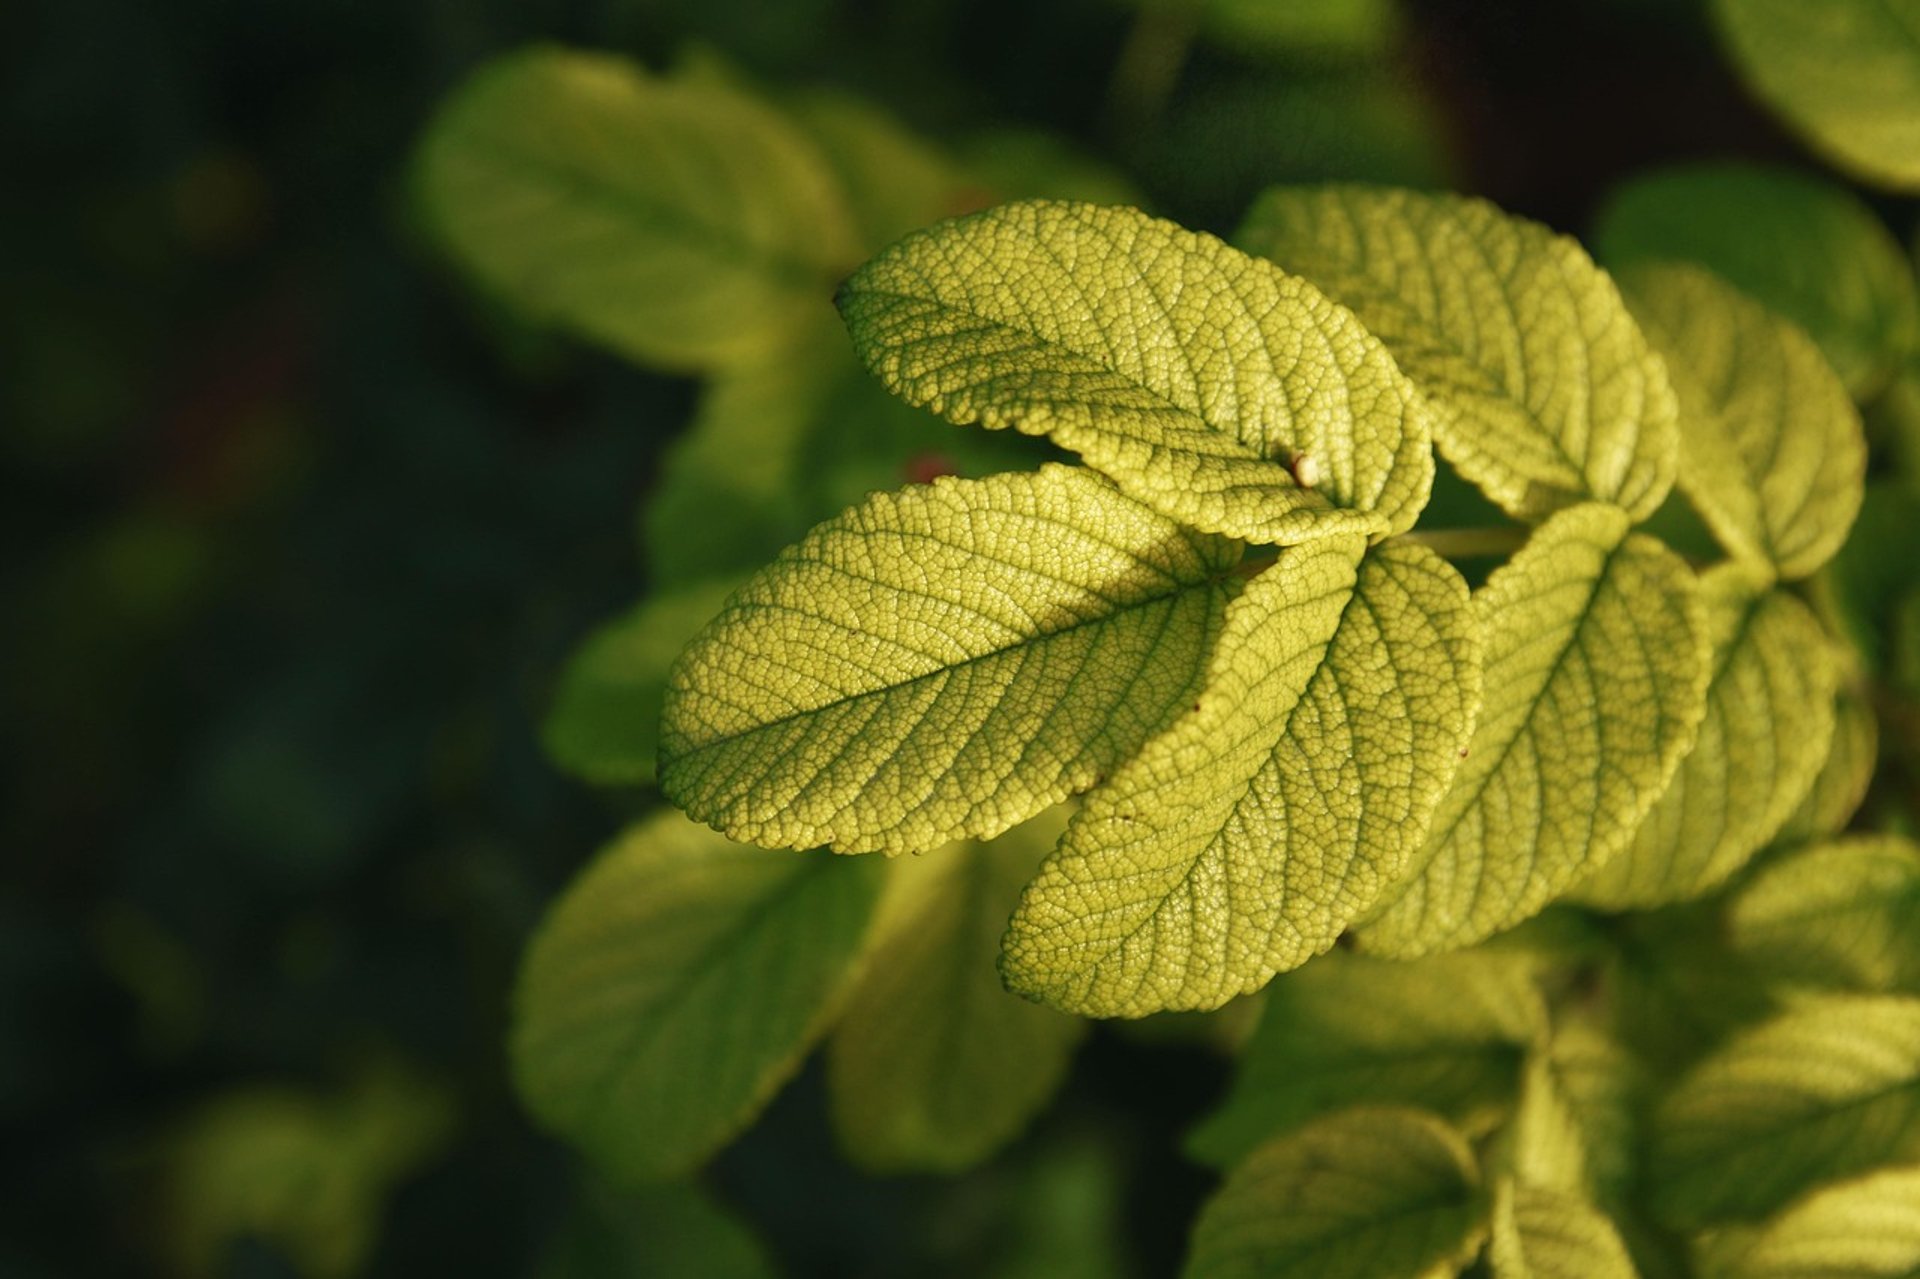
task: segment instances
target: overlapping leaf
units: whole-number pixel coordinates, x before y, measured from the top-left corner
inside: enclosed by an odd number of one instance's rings
[[[734,844],[669,812],[633,827],[578,878],[547,916],[525,959],[516,993],[512,1048],[515,1077],[523,1100],[538,1118],[624,1181],[663,1179],[690,1171],[745,1125],[797,1064],[833,1012],[866,935],[885,866],[813,853],[778,854]]]
[[[1508,1135],[1513,1173],[1523,1185],[1565,1192],[1611,1209],[1623,1201],[1639,1151],[1639,1115],[1643,1107],[1646,1081],[1638,1063],[1624,1047],[1593,1025],[1576,1021],[1557,1027],[1550,1043],[1527,1060],[1518,1108]]]
[[[1511,514],[1531,520],[1589,497],[1612,502],[1641,520],[1658,507],[1673,483],[1677,408],[1662,365],[1646,344],[1613,284],[1574,241],[1475,199],[1355,186],[1270,190],[1252,208],[1236,242],[1312,280],[1358,314],[1426,393],[1434,406],[1435,443],[1458,470]]]
[[[1859,417],[1839,379],[1806,334],[1700,268],[1678,263],[1629,268],[1621,278],[1629,300],[1655,348],[1666,358],[1687,428],[1681,435],[1679,484],[1724,545],[1733,553],[1770,563],[1786,579],[1805,577],[1824,563],[1845,540],[1861,504],[1867,450]]]
[[[1852,687],[1843,687],[1835,699],[1835,725],[1829,753],[1807,794],[1776,836],[1780,844],[1791,844],[1832,835],[1844,830],[1863,802],[1875,771],[1879,746],[1878,722],[1861,694]]]
[[[1546,1011],[1525,956],[1476,950],[1406,965],[1338,951],[1269,986],[1266,1011],[1241,1057],[1232,1091],[1223,1106],[1193,1131],[1187,1146],[1196,1157],[1217,1165],[1230,1164],[1264,1142],[1324,1113],[1355,1104],[1407,1105],[1430,1111],[1471,1132],[1481,1131],[1513,1103],[1528,1050],[1546,1034]]]
[[[662,729],[661,786],[688,813],[742,839],[776,847],[828,844],[842,851],[931,849],[958,837],[988,837],[1091,785],[1166,725],[1198,685],[1236,580],[1238,544],[1181,528],[1084,469],[1050,466],[1038,472],[934,483],[876,497],[820,527],[749,582],[682,656],[671,677]]]
[[[1490,1253],[1495,1279],[1637,1279],[1637,1273],[1617,1229],[1600,1210],[1575,1194],[1505,1181],[1496,1192],[1491,1227]]]
[[[1759,972],[1776,979],[1845,989],[1920,992],[1920,847],[1896,836],[1857,836],[1801,850],[1767,866],[1732,900],[1728,920],[1732,944]]]
[[[1624,848],[1672,775],[1703,717],[1709,666],[1702,610],[1691,570],[1657,541],[1628,532],[1628,516],[1616,508],[1589,503],[1551,516],[1473,598],[1485,648],[1484,703],[1463,763],[1436,811],[1418,875],[1359,931],[1363,946],[1402,958],[1467,945],[1533,914],[1574,881]]]
[[[1286,551],[1231,604],[1216,656],[1193,710],[1090,795],[1059,848],[1022,898],[1006,939],[1002,968],[1011,987],[1071,1011],[1106,1016],[1217,1006],[1318,954],[1402,872],[1455,765],[1478,697],[1477,656],[1464,583],[1450,566],[1423,548],[1394,544],[1365,555],[1358,537],[1332,537]]]
[[[1706,1251],[1699,1270],[1703,1279],[1907,1279],[1920,1270],[1920,1167],[1902,1167],[1882,1170],[1824,1189],[1795,1204],[1755,1232]]]
[[[534,317],[552,320],[639,360],[682,368],[712,368],[765,352],[820,312],[836,275],[858,260],[861,249],[841,193],[818,150],[776,112],[723,82],[657,78],[618,58],[546,48],[513,55],[482,70],[445,105],[424,142],[419,174],[426,208],[450,247],[478,278]]]
[[[1236,1168],[1198,1218],[1184,1275],[1189,1279],[1415,1279],[1454,1272],[1476,1249],[1488,1213],[1472,1153],[1458,1133],[1424,1112],[1392,1108],[1364,1108],[1340,1112],[1264,1146]]]
[[[1920,190],[1920,3],[1908,0],[1719,0],[1714,6],[1732,58],[1756,93],[1819,151],[1859,177],[1899,190]]]
[[[1920,999],[1879,996],[1830,996],[1809,1001],[1731,1041],[1685,1076],[1654,1117],[1649,1165],[1652,1201],[1662,1214],[1682,1225],[1764,1216],[1812,1186],[1920,1155]]]
[[[1190,525],[1256,541],[1285,543],[1344,530],[1376,535],[1409,527],[1427,497],[1432,471],[1427,411],[1384,348],[1351,315],[1308,285],[1208,237],[1132,210],[1053,202],[1009,204],[913,234],[867,263],[841,289],[837,301],[862,358],[894,393],[958,422],[1046,435],[1106,473],[1131,495]]]
[[[1597,222],[1594,237],[1597,255],[1614,270],[1638,262],[1678,259],[1700,263],[1748,295],[1802,327],[1818,345],[1852,393],[1863,400],[1875,392],[1920,339],[1920,304],[1905,253],[1873,211],[1842,185],[1794,170],[1739,163],[1714,163],[1663,170],[1640,177],[1615,191]]]
[[[953,1170],[978,1162],[1014,1136],[1056,1089],[1087,1023],[1011,995],[1001,984],[994,962],[1014,901],[1066,824],[1066,813],[1056,809],[988,843],[966,842],[897,861],[881,917],[879,940],[829,1042],[829,1083],[835,1126],[851,1156],[876,1169]]]
[[[1714,649],[1714,675],[1697,741],[1625,850],[1576,887],[1574,897],[1605,909],[1647,908],[1704,894],[1741,867],[1770,840],[1808,792],[1831,746],[1837,671],[1828,639],[1808,607],[1742,565],[1726,565],[1703,576],[1702,587]]]

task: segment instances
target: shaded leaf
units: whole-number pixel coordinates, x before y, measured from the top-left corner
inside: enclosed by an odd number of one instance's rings
[[[1806,334],[1700,268],[1672,263],[1631,268],[1620,277],[1630,303],[1656,349],[1666,358],[1686,426],[1681,436],[1678,483],[1729,552],[1769,562],[1786,579],[1810,575],[1845,541],[1861,504],[1866,455],[1863,427],[1843,385]]]
[[[1754,968],[1772,979],[1846,989],[1920,993],[1920,848],[1897,836],[1858,836],[1800,850],[1763,868],[1732,900],[1727,918],[1733,946]]]
[[[1478,697],[1477,656],[1465,585],[1453,568],[1423,547],[1394,544],[1364,554],[1361,539],[1332,537],[1286,551],[1234,600],[1195,708],[1092,793],[1057,850],[1022,898],[1007,936],[1002,967],[1010,987],[1071,1011],[1104,1017],[1217,1006],[1318,954],[1403,871],[1457,762]]]
[[[1626,849],[1573,889],[1576,899],[1609,910],[1650,907],[1702,895],[1734,873],[1768,842],[1807,793],[1832,743],[1833,701],[1838,675],[1828,639],[1808,607],[1740,565],[1726,565],[1703,576],[1701,584],[1714,651],[1706,714],[1695,744]]]
[[[1291,542],[1342,531],[1376,534],[1409,528],[1428,492],[1432,471],[1426,410],[1385,351],[1350,314],[1308,286],[1215,240],[1129,209],[1047,202],[1004,205],[909,236],[865,265],[841,288],[837,302],[863,360],[891,390],[954,421],[1048,436],[1107,474],[1135,498],[1199,528],[1263,542]]]
[[[661,782],[672,801],[731,835],[772,846],[828,844],[842,851],[930,849],[958,837],[990,837],[1091,784],[1164,726],[1197,686],[1234,585],[1238,545],[1174,525],[1084,468],[1053,467],[970,482],[948,479],[875,498],[818,528],[750,581],[686,651],[672,674],[663,722]]]
[[[1920,1167],[1885,1169],[1815,1192],[1730,1247],[1708,1249],[1700,1270],[1703,1279],[1907,1279],[1920,1269]]]
[[[1435,443],[1457,470],[1512,515],[1532,520],[1590,497],[1615,503],[1639,521],[1659,507],[1673,481],[1677,438],[1676,405],[1660,360],[1651,352],[1611,281],[1573,240],[1475,199],[1360,186],[1270,190],[1255,203],[1236,242],[1312,280],[1358,314],[1433,401]]]
[[[1514,1175],[1526,1186],[1564,1191],[1612,1210],[1624,1202],[1639,1151],[1639,1117],[1644,1108],[1646,1079],[1634,1056],[1597,1027],[1578,1021],[1556,1028],[1550,1042],[1527,1060],[1519,1107],[1510,1132]]]
[[[1014,901],[1066,824],[1066,812],[1057,809],[987,843],[967,842],[897,861],[881,917],[879,939],[828,1045],[829,1084],[835,1127],[852,1158],[873,1169],[951,1171],[983,1160],[1018,1133],[1058,1087],[1087,1023],[1020,999],[1003,988],[994,962]]]
[[[1222,1107],[1193,1131],[1187,1144],[1192,1155],[1216,1166],[1232,1163],[1260,1144],[1328,1111],[1359,1104],[1406,1105],[1433,1112],[1469,1132],[1481,1131],[1508,1109],[1519,1090],[1521,1069],[1529,1048],[1546,1033],[1546,1011],[1525,956],[1471,950],[1407,965],[1344,952],[1334,952],[1268,986],[1266,1010],[1240,1061],[1231,1092]]]
[[[1492,1219],[1490,1249],[1495,1279],[1635,1279],[1637,1273],[1615,1226],[1597,1207],[1569,1191],[1516,1184],[1509,1179],[1496,1190]]]
[[[634,1194],[617,1194],[597,1185],[589,1185],[539,1268],[538,1279],[676,1279],[697,1274],[702,1279],[773,1279],[776,1274],[760,1245],[742,1223],[694,1185],[681,1183],[645,1188]]]
[[[1829,996],[1807,1002],[1733,1039],[1690,1072],[1662,1104],[1651,1125],[1651,1201],[1661,1213],[1682,1226],[1766,1215],[1810,1187],[1920,1154],[1920,1000],[1882,996]]]
[[[1477,1247],[1487,1212],[1472,1153],[1459,1135],[1438,1120],[1419,1111],[1385,1108],[1344,1110],[1263,1146],[1236,1168],[1198,1217],[1184,1275],[1196,1279],[1415,1279],[1453,1272]]]
[[[574,1144],[621,1182],[668,1179],[692,1170],[745,1126],[791,1073],[833,1013],[862,945],[884,875],[884,863],[851,861],[821,853],[775,853],[735,844],[672,813],[662,813],[630,829],[579,876],[550,911],[526,954],[516,992],[511,1044],[515,1078],[522,1098],[542,1124]]]
[[[1473,598],[1485,649],[1485,699],[1466,757],[1438,807],[1417,874],[1358,934],[1364,947],[1402,958],[1467,945],[1534,914],[1567,886],[1623,849],[1673,774],[1703,715],[1709,664],[1702,609],[1691,570],[1657,541],[1629,533],[1626,514],[1594,503],[1551,516]]]

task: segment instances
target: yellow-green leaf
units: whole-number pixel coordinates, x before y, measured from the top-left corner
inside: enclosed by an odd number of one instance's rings
[[[828,1080],[836,1130],[852,1158],[879,1170],[953,1171],[980,1162],[1016,1135],[1057,1088],[1087,1024],[1006,992],[995,970],[999,941],[1018,895],[1066,824],[1066,811],[1056,809],[989,842],[966,842],[896,861],[880,917],[878,942],[828,1044]]]
[[[1254,204],[1236,242],[1312,280],[1361,317],[1433,401],[1435,443],[1457,470],[1512,515],[1532,520],[1589,497],[1609,501],[1642,520],[1659,506],[1673,482],[1676,444],[1676,404],[1661,363],[1648,347],[1611,281],[1573,240],[1476,199],[1361,186],[1269,190]]]
[[[1752,89],[1816,150],[1857,177],[1896,190],[1920,191],[1920,4],[1913,0],[1716,0],[1715,10],[1732,59]]]
[[[1636,1279],[1637,1273],[1615,1226],[1597,1207],[1568,1191],[1516,1184],[1507,1179],[1496,1190],[1491,1229],[1490,1252],[1494,1279]]]
[[[1624,511],[1590,503],[1552,515],[1473,598],[1485,648],[1484,703],[1466,757],[1436,812],[1419,874],[1359,932],[1365,947],[1399,958],[1467,945],[1534,914],[1578,878],[1625,847],[1677,767],[1703,716],[1709,666],[1705,624],[1693,574],[1673,553],[1651,538],[1630,533]]]
[[[1645,1079],[1637,1062],[1625,1048],[1592,1025],[1577,1021],[1557,1027],[1549,1044],[1528,1059],[1517,1110],[1510,1132],[1512,1169],[1523,1185],[1564,1191],[1612,1208],[1624,1199],[1639,1151],[1638,1117],[1643,1109]]]
[[[911,235],[869,262],[843,286],[836,300],[862,358],[892,391],[955,421],[1048,436],[1112,477],[1127,493],[1188,524],[1254,541],[1288,543],[1343,530],[1375,535],[1406,530],[1425,501],[1433,475],[1427,411],[1384,348],[1346,311],[1309,286],[1214,239],[1128,209],[1037,201],[1001,206]]]
[[[1611,268],[1664,259],[1690,260],[1706,267],[1759,302],[1804,328],[1857,399],[1872,395],[1920,340],[1920,303],[1905,252],[1871,208],[1840,183],[1788,168],[1721,162],[1683,166],[1643,175],[1613,192],[1593,232],[1597,255]]]
[[[858,260],[861,250],[842,193],[815,146],[771,108],[711,77],[678,81],[656,77],[617,57],[542,48],[509,56],[482,69],[444,106],[425,138],[418,172],[427,214],[454,254],[488,286],[536,318],[555,322],[640,361],[696,370],[728,364],[771,348],[824,309],[835,276]]]
[[[840,859],[825,853],[780,853],[740,846],[667,811],[630,829],[569,887],[536,933],[519,977],[511,1042],[515,1077],[522,1098],[542,1124],[572,1142],[613,1175],[625,1182],[664,1179],[690,1172],[743,1127],[794,1069],[833,1013],[860,951],[884,875],[884,863]]]
[[[1622,286],[1651,343],[1665,356],[1682,412],[1679,485],[1729,552],[1769,563],[1786,579],[1805,577],[1827,561],[1845,540],[1862,501],[1866,448],[1860,417],[1835,373],[1805,333],[1699,267],[1667,262],[1632,267],[1621,274]]]
[[[1898,836],[1857,836],[1801,850],[1765,867],[1733,900],[1727,917],[1732,944],[1754,968],[1773,979],[1847,989],[1920,993],[1920,847]]]
[[[1546,1035],[1547,1015],[1527,957],[1490,951],[1469,951],[1405,964],[1337,951],[1275,981],[1267,990],[1267,1009],[1243,1054],[1227,1102],[1191,1133],[1187,1147],[1195,1157],[1217,1166],[1232,1163],[1260,1144],[1321,1114],[1356,1104],[1409,1105],[1436,1113],[1469,1132],[1482,1131],[1507,1111],[1519,1089],[1521,1069],[1530,1047]]]
[[[742,579],[722,578],[655,595],[594,631],[573,655],[563,673],[542,728],[542,744],[555,763],[586,780],[602,784],[645,784],[654,778],[661,704],[671,663],[685,645],[716,613]]]
[[[662,728],[661,787],[686,812],[736,837],[772,847],[828,844],[841,851],[918,851],[964,837],[987,838],[1091,785],[1166,725],[1198,684],[1237,580],[1238,544],[1183,528],[1131,499],[1090,470],[1057,466],[973,481],[947,479],[879,496],[816,529],[748,583],[688,648],[671,675]]]
[[[1798,843],[1838,833],[1845,829],[1863,802],[1875,772],[1879,746],[1879,723],[1859,690],[1844,684],[1835,700],[1835,724],[1830,750],[1807,795],[1782,827],[1775,840],[1782,845]]]
[[[1070,1011],[1099,1016],[1137,1016],[1168,1009],[1214,1008],[1329,948],[1348,923],[1402,873],[1458,760],[1478,698],[1478,656],[1464,580],[1447,563],[1423,547],[1392,543],[1365,553],[1361,538],[1349,535],[1287,549],[1234,600],[1196,706],[1091,794],[1060,846],[1022,898],[1005,942],[1002,970],[1011,988]]]
[[[1453,1272],[1471,1256],[1483,1233],[1487,1210],[1472,1152],[1454,1130],[1422,1111],[1391,1108],[1341,1111],[1262,1147],[1235,1169],[1198,1217],[1184,1274],[1187,1279],[1423,1279]]]
[[[1689,1073],[1663,1103],[1651,1123],[1650,1203],[1680,1226],[1765,1216],[1812,1186],[1920,1155],[1920,999],[1879,996],[1825,996],[1803,1004],[1733,1039]]]
[[[839,177],[865,246],[876,249],[921,226],[984,204],[986,192],[972,182],[954,159],[861,98],[837,91],[817,89],[798,95],[794,104],[796,120],[816,142]]]
[[[1752,568],[1730,563],[1703,575],[1701,584],[1714,651],[1714,673],[1697,741],[1624,853],[1607,862],[1572,891],[1576,899],[1609,910],[1651,907],[1702,895],[1725,880],[1769,842],[1809,790],[1831,744],[1837,671],[1826,635],[1808,607],[1784,591],[1769,589]]]
[[[1702,1279],[1909,1279],[1920,1272],[1920,1167],[1887,1168],[1808,1195],[1756,1231],[1722,1248],[1707,1248],[1699,1271]]]

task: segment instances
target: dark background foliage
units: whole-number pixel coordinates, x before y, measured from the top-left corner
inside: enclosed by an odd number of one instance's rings
[[[641,590],[632,519],[663,446],[686,421],[693,387],[487,315],[425,246],[412,221],[405,170],[416,133],[443,94],[485,57],[540,39],[625,51],[656,66],[696,41],[772,83],[833,83],[863,92],[934,136],[991,123],[1053,130],[1131,174],[1162,214],[1222,232],[1270,179],[1360,175],[1459,187],[1575,232],[1618,178],[1661,161],[1702,155],[1801,158],[1733,82],[1693,5],[1659,0],[1417,0],[1390,60],[1358,71],[1195,46],[1165,93],[1119,75],[1141,19],[1113,0],[451,0],[353,5],[307,0],[18,0],[0,58],[9,180],[0,186],[0,523],[4,523],[5,788],[0,837],[0,1274],[178,1273],[198,1217],[181,1153],[210,1105],[270,1088],[354,1105],[366,1079],[405,1078],[440,1118],[377,1196],[374,1274],[531,1273],[552,1245],[576,1194],[574,1162],[526,1124],[507,1086],[501,1040],[518,949],[543,906],[637,800],[592,793],[543,762],[535,729],[561,660],[586,629]],[[1177,1157],[1177,1133],[1218,1095],[1225,1067],[1205,1052],[1102,1029],[1081,1056],[1069,1095],[1009,1159],[955,1182],[864,1179],[835,1159],[812,1074],[717,1164],[712,1180],[794,1274],[974,1273],[1042,1227],[1099,1238],[1142,1275],[1172,1270],[1207,1178]],[[1369,76],[1414,106],[1372,135],[1301,86]],[[241,1230],[217,1238],[214,1274],[294,1273],[274,1246]]]

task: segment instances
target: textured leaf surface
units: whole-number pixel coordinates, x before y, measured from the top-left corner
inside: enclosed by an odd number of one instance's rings
[[[1018,894],[1065,826],[1066,812],[1057,809],[989,842],[966,842],[895,862],[876,947],[829,1043],[829,1085],[836,1129],[852,1157],[876,1169],[950,1171],[981,1161],[1014,1136],[1058,1087],[1087,1024],[1007,993],[995,969],[999,942]]]
[[[1844,686],[1835,699],[1835,725],[1829,753],[1808,793],[1778,833],[1777,843],[1791,844],[1832,835],[1845,829],[1864,800],[1876,767],[1879,745],[1878,721],[1859,691]]]
[[[1266,1011],[1241,1057],[1231,1093],[1222,1107],[1194,1130],[1187,1144],[1192,1155],[1215,1165],[1231,1164],[1262,1143],[1321,1114],[1354,1104],[1399,1104],[1433,1112],[1470,1132],[1482,1129],[1513,1102],[1528,1048],[1546,1034],[1546,1011],[1524,956],[1476,950],[1405,964],[1336,951],[1269,986]]]
[[[1343,1111],[1264,1146],[1236,1168],[1198,1218],[1185,1273],[1188,1279],[1416,1279],[1452,1271],[1444,1263],[1465,1260],[1477,1243],[1487,1213],[1472,1154],[1458,1134],[1433,1117],[1411,1109],[1371,1108]]]
[[[1920,992],[1920,850],[1911,841],[1893,836],[1860,836],[1798,851],[1762,870],[1733,900],[1728,919],[1732,944],[1756,969],[1775,979],[1845,989]]]
[[[558,764],[582,778],[601,784],[644,784],[654,779],[661,705],[671,664],[682,648],[716,613],[741,580],[729,577],[655,595],[593,632],[569,660],[542,728],[543,746]]]
[[[1351,315],[1308,285],[1208,237],[1129,209],[1030,201],[992,209],[909,236],[865,265],[842,288],[836,300],[865,362],[892,391],[955,421],[1048,436],[1107,474],[1134,497],[1196,527],[1262,542],[1291,542],[1342,530],[1374,534],[1409,528],[1428,495],[1432,469],[1427,411],[1384,348]]]
[[[1703,717],[1709,666],[1704,620],[1692,572],[1653,538],[1629,534],[1627,516],[1615,508],[1590,503],[1551,516],[1473,598],[1485,648],[1484,701],[1466,757],[1436,812],[1419,874],[1360,933],[1362,944],[1381,953],[1403,957],[1467,945],[1534,914],[1564,888],[1623,848],[1672,775]]]
[[[1920,339],[1920,304],[1905,253],[1873,211],[1841,184],[1791,169],[1736,163],[1711,163],[1664,170],[1631,181],[1615,192],[1598,220],[1594,236],[1597,255],[1611,268],[1668,258],[1696,262],[1806,330],[1856,398],[1874,392]]]
[[[776,113],[740,91],[710,80],[680,82],[653,77],[620,58],[541,48],[502,59],[478,73],[445,106],[426,137],[420,161],[421,188],[428,213],[454,253],[490,287],[536,317],[552,320],[641,361],[691,368],[716,367],[767,350],[822,309],[836,274],[859,259],[859,244],[841,193],[818,151]]]
[[[1567,1191],[1516,1185],[1508,1180],[1497,1190],[1492,1219],[1490,1250],[1494,1279],[1636,1279],[1636,1271],[1615,1226],[1596,1206]]]
[[[1909,1279],[1920,1272],[1920,1167],[1886,1169],[1820,1191],[1795,1204],[1735,1247],[1710,1255],[1701,1268],[1702,1279]]]
[[[1696,742],[1624,853],[1607,862],[1573,891],[1577,899],[1610,910],[1650,907],[1702,895],[1749,861],[1776,833],[1808,791],[1830,748],[1833,732],[1833,700],[1838,674],[1828,640],[1812,612],[1794,596],[1767,588],[1751,569],[1729,564],[1704,575],[1701,586],[1714,647],[1714,675]]]
[[[1920,190],[1920,3],[1911,0],[1719,0],[1714,6],[1732,58],[1756,93],[1815,148],[1855,175],[1893,189]]]
[[[1682,1225],[1765,1216],[1809,1187],[1920,1154],[1920,1000],[1882,996],[1831,996],[1809,1001],[1728,1043],[1686,1076],[1666,1100],[1652,1123],[1651,1200],[1663,1214]]]
[[[689,1172],[745,1125],[795,1067],[831,1015],[862,944],[884,875],[884,863],[850,861],[821,853],[780,854],[734,844],[670,812],[633,827],[574,882],[545,919],[525,958],[516,994],[511,1050],[519,1092],[538,1119],[624,1181],[662,1179]]]
[[[1197,686],[1229,599],[1238,544],[1176,526],[1084,469],[1050,466],[1038,472],[938,482],[874,498],[819,528],[749,582],[684,654],[672,673],[663,722],[661,786],[688,813],[742,839],[775,847],[829,844],[842,851],[922,851],[961,837],[989,837],[1090,785],[1164,726]]]
[[[1805,577],[1825,562],[1844,541],[1860,507],[1866,459],[1864,431],[1844,387],[1807,335],[1698,267],[1667,263],[1624,271],[1621,283],[1650,340],[1667,360],[1686,426],[1681,436],[1679,484],[1728,551],[1772,563],[1785,578]]]
[[[1023,897],[1007,937],[1002,968],[1011,987],[1071,1011],[1104,1017],[1217,1006],[1318,954],[1403,871],[1456,764],[1478,696],[1478,664],[1465,584],[1449,565],[1422,547],[1391,544],[1364,555],[1359,537],[1334,537],[1285,551],[1231,604],[1216,654],[1193,710],[1090,795],[1058,850]]]
[[[1642,520],[1660,505],[1674,480],[1676,405],[1660,361],[1652,354],[1614,286],[1574,241],[1476,199],[1356,186],[1270,190],[1256,202],[1236,241],[1313,281],[1360,316],[1433,400],[1435,442],[1455,467],[1509,513],[1531,520],[1589,497],[1610,501]]]

